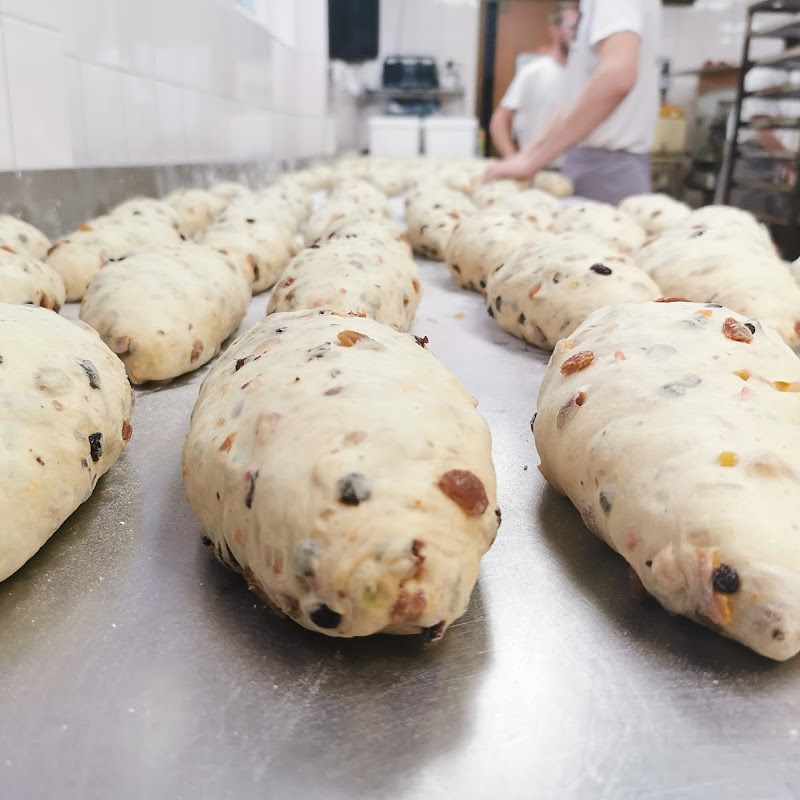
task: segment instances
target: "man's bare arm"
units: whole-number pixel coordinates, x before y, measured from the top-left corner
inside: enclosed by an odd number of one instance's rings
[[[573,109],[548,131],[546,137],[541,137],[516,155],[490,167],[486,174],[486,180],[505,178],[529,179],[545,166],[576,145],[582,142],[619,106],[635,85],[638,73],[638,64],[641,41],[635,32],[623,31],[611,35],[597,46],[598,64]]]
[[[493,113],[491,119],[489,128],[493,147],[502,158],[507,158],[517,153],[517,149],[512,136],[512,128],[515,110],[498,106]]]

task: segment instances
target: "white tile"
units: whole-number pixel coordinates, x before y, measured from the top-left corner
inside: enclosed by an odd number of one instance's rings
[[[153,21],[160,19],[159,0],[114,0],[116,4],[116,17],[119,36],[120,60],[123,68],[140,75],[149,76],[154,75],[155,53],[155,44],[157,32],[157,23]]]
[[[96,166],[110,166],[127,164],[129,160],[125,111],[125,86],[123,74],[110,68],[86,63],[81,63],[81,72],[86,130],[87,152],[87,163]]]
[[[267,109],[273,107],[273,49],[274,41],[265,30],[242,17],[235,39],[237,43],[234,54],[234,66],[235,98],[247,104]]]
[[[145,78],[132,75],[123,75],[125,116],[129,163],[143,165],[159,163],[159,149],[158,108],[155,82],[150,78]]]
[[[327,111],[328,61],[314,58],[300,54],[298,68],[298,78],[297,89],[300,113],[307,116],[323,116]]]
[[[275,112],[271,115],[270,124],[270,135],[274,157],[283,160],[289,160],[294,158],[295,135],[295,119],[292,115],[281,112]]]
[[[328,57],[328,5],[327,0],[295,0],[296,11],[295,31],[300,33],[296,38],[296,44],[299,51],[304,54],[320,59]]]
[[[174,83],[181,86],[185,85],[184,57],[187,44],[185,32],[185,20],[193,11],[190,4],[183,0],[162,1],[158,6],[157,23],[153,25],[154,63],[154,77],[162,81]]]
[[[66,24],[67,46],[67,55],[82,61],[111,66],[121,66],[120,36],[116,4],[111,0],[69,0],[69,7]]]
[[[88,149],[81,68],[80,62],[69,58],[65,60],[68,79],[68,105],[74,163],[76,167],[86,166],[88,162]]]
[[[272,72],[274,90],[273,109],[282,113],[293,113],[299,104],[298,91],[298,76],[297,57],[294,49],[276,40],[273,44],[273,68]]]
[[[69,3],[64,0],[2,0],[2,14],[9,16],[60,32],[64,31],[69,11]]]
[[[6,171],[15,169],[15,158],[12,126],[11,122],[8,78],[6,68],[6,52],[1,27],[0,30],[0,170]]]
[[[207,94],[187,89],[184,93],[184,127],[186,143],[186,159],[192,163],[213,160],[213,155],[216,147],[217,131],[219,122],[215,115],[215,107],[211,98]]]
[[[184,119],[184,90],[169,84],[156,82],[156,98],[158,114],[158,140],[159,160],[164,162],[184,163],[187,159],[187,152]]]
[[[269,11],[270,25],[273,35],[279,40],[285,44],[294,47],[296,43],[296,0],[269,0]]]
[[[68,79],[64,64],[64,40],[61,34],[7,17],[4,21],[4,36],[13,132],[17,167],[21,169],[32,168],[50,168],[71,166],[73,162],[68,103]]]

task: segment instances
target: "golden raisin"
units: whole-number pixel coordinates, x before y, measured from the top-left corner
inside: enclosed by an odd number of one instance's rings
[[[531,300],[541,289],[541,284],[537,283],[529,289],[528,296]]]
[[[781,392],[794,392],[792,393],[800,392],[800,381],[790,382],[780,381],[776,381],[771,385],[777,390]]]
[[[713,316],[713,311],[712,311],[708,309],[701,309],[697,311],[697,315],[709,318]]]
[[[451,470],[441,476],[437,486],[446,496],[462,508],[467,516],[481,516],[488,507],[488,498],[483,484],[479,478],[471,472],[466,470]]]
[[[195,362],[199,358],[202,353],[204,349],[204,345],[202,341],[198,339],[193,344],[192,350],[190,356],[190,362]]]
[[[219,448],[219,452],[227,452],[230,450],[234,440],[237,434],[233,433],[227,437]]]
[[[10,253],[15,253],[16,251],[9,247],[5,245],[1,245],[0,248],[1,249]]]
[[[351,347],[357,343],[360,340],[368,337],[362,333],[348,329],[340,332],[337,334],[337,338],[341,345],[345,347]]]
[[[750,372],[747,370],[738,370],[733,373],[744,381],[748,381],[751,376]]]
[[[127,442],[131,439],[133,429],[129,421],[127,420],[123,420],[122,427],[122,441]]]
[[[733,467],[737,466],[739,462],[739,458],[736,453],[729,451],[725,451],[720,453],[717,459],[719,465],[723,467]]]
[[[725,337],[733,341],[744,343],[748,343],[752,342],[753,336],[752,332],[744,324],[737,321],[731,317],[727,317],[722,326],[722,331]]]
[[[564,362],[561,366],[561,374],[568,375],[581,371],[591,365],[594,360],[594,355],[592,351],[579,351]]]

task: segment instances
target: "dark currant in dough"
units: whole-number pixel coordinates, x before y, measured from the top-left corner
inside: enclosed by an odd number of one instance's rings
[[[333,629],[337,627],[341,621],[342,615],[334,611],[324,604],[321,604],[312,612],[309,615],[310,620],[318,627],[324,629]]]
[[[600,263],[596,263],[590,267],[591,270],[600,275],[608,276],[612,274],[612,269]]]
[[[337,491],[341,502],[347,505],[352,505],[356,506],[370,498],[372,493],[369,479],[363,473],[353,472],[339,479],[337,486]]]
[[[81,366],[88,378],[90,387],[93,389],[100,389],[101,383],[100,375],[92,362],[88,360],[81,361]]]
[[[103,454],[103,436],[101,432],[97,432],[89,435],[88,437],[90,448],[90,454],[93,462],[99,461]]]
[[[739,588],[739,577],[737,572],[732,566],[725,564],[721,564],[716,567],[712,573],[712,583],[714,590],[721,593],[730,594],[735,593]]]
[[[600,491],[599,496],[599,503],[601,508],[606,514],[610,513],[611,507],[611,502],[607,495],[604,491]]]

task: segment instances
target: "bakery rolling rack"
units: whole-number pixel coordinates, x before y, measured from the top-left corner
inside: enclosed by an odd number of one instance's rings
[[[715,200],[729,205],[735,190],[756,190],[772,200],[770,210],[753,210],[754,214],[771,228],[775,238],[785,251],[784,255],[793,259],[800,255],[800,234],[797,229],[800,212],[800,184],[797,179],[800,169],[800,150],[771,151],[740,140],[740,132],[764,130],[780,132],[800,129],[800,117],[788,117],[780,114],[743,117],[743,108],[748,97],[768,101],[800,100],[800,82],[792,73],[800,69],[800,0],[763,0],[750,6],[747,11],[746,29],[732,122],[728,129],[724,156]],[[737,167],[747,164],[766,166],[783,164],[794,168],[792,179],[757,178],[737,175]],[[753,68],[767,68],[785,71],[786,81],[762,89],[750,90],[745,89],[746,76]],[[765,58],[753,59],[750,53],[753,39],[777,39],[784,43],[784,50]],[[763,22],[766,15],[796,13],[798,17],[772,25]]]

